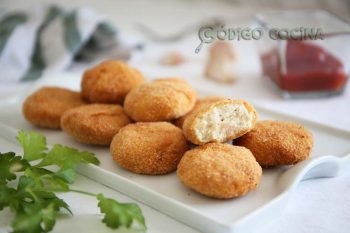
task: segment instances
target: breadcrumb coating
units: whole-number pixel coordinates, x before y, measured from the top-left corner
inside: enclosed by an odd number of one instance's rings
[[[251,152],[246,148],[237,146],[233,146],[229,144],[213,143],[209,143],[188,151],[187,151],[179,163],[177,171],[177,175],[184,184],[190,188],[204,195],[215,198],[226,199],[244,195],[256,188],[260,181],[262,174],[262,169],[255,159]]]
[[[60,129],[60,119],[64,112],[70,109],[86,104],[82,99],[80,93],[68,89],[56,87],[43,87],[38,90],[26,98],[23,104],[22,109],[23,114],[26,120],[35,125],[41,127],[45,128]]]
[[[164,78],[159,78],[154,80],[154,82],[167,82],[184,83],[189,85],[188,81],[184,79],[176,77],[168,77]]]
[[[313,145],[313,137],[310,131],[301,125],[297,123],[267,120],[258,122],[253,130],[234,141],[234,144],[245,147],[251,150],[253,154],[261,166],[268,167],[268,166],[289,165],[295,164],[310,157]]]
[[[131,90],[125,100],[124,107],[126,112],[134,121],[141,122],[169,121],[181,117],[190,111],[193,107],[195,103],[197,95],[193,88],[184,82],[170,81],[155,81],[153,82],[143,84]]]
[[[183,154],[189,149],[189,145],[179,128],[167,122],[148,122],[142,123],[130,124],[122,128],[114,137],[110,147],[111,153],[115,162],[122,167],[132,172],[136,173],[154,175],[170,173],[175,170]]]
[[[118,105],[102,104],[91,104],[68,110],[62,117],[61,122],[62,128],[66,133],[70,135],[77,140],[87,144],[104,145],[109,145],[111,142],[114,135],[118,132],[120,128],[130,123],[129,119],[125,113],[122,107]]]
[[[126,96],[131,89],[139,85],[144,82],[144,78],[142,74],[136,69],[121,61],[113,60],[107,60],[85,71],[83,75],[81,86],[82,91],[82,95],[84,99],[90,102],[99,103],[115,103],[122,104]]]

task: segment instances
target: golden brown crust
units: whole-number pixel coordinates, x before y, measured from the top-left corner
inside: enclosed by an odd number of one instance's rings
[[[184,184],[190,188],[200,193],[210,197],[226,199],[241,196],[255,189],[259,183],[261,178],[262,172],[261,168],[250,151],[244,147],[234,146],[228,144],[214,143],[208,143],[186,152],[178,165],[177,175]]]
[[[184,82],[160,81],[155,81],[157,82],[145,83],[131,90],[127,96],[124,105],[126,113],[134,120],[138,122],[167,121],[183,116],[193,108],[196,100],[196,93],[189,85]]]
[[[131,67],[127,64],[121,61],[113,60],[107,60],[89,69],[84,73],[81,85],[83,98],[90,102],[101,103],[115,103],[122,104],[128,92],[133,88],[139,85],[144,82],[144,78],[142,74],[136,69]]]
[[[200,99],[198,99],[195,105],[192,110],[183,116],[175,120],[174,123],[177,126],[181,128],[183,127],[183,122],[184,124],[185,119],[191,115],[196,113],[198,109],[202,108],[205,105],[210,104],[216,102],[220,100],[222,100],[226,99],[226,98],[218,96],[210,96]]]
[[[175,170],[182,156],[189,147],[188,143],[182,134],[181,130],[177,127],[167,122],[147,122],[145,123],[134,123],[122,128],[114,137],[110,147],[114,161],[122,167],[132,172],[137,173],[153,175],[169,173]]]
[[[120,128],[130,123],[129,119],[125,113],[122,107],[118,105],[100,104],[91,104],[72,109],[66,112],[62,117],[61,121],[62,129],[67,133],[79,141],[89,144],[102,145],[109,145],[111,142],[114,135],[118,132]]]
[[[189,84],[187,81],[187,80],[175,77],[168,77],[164,78],[159,78],[154,80],[154,82],[171,82],[180,83],[178,82],[182,83]]]
[[[234,141],[235,144],[246,147],[251,150],[254,155],[261,166],[293,165],[310,157],[313,145],[313,137],[310,131],[305,128],[301,125],[296,123],[276,121],[261,121],[256,124],[254,129],[243,136]]]
[[[64,112],[72,108],[86,104],[82,99],[80,93],[68,89],[56,87],[43,87],[38,90],[26,98],[22,106],[22,110],[23,114],[27,121],[37,126],[45,128],[60,129],[60,119]]]
[[[209,142],[226,142],[232,140],[241,136],[245,134],[251,130],[255,125],[257,117],[257,113],[253,106],[248,103],[247,101],[243,100],[236,100],[228,99],[226,100],[216,101],[213,103],[209,104],[205,104],[201,107],[197,109],[196,109],[184,120],[183,127],[183,132],[186,138],[193,143],[198,145],[202,145],[208,142],[206,142],[200,141],[195,132],[194,122],[205,113],[212,111],[213,108],[227,104],[241,104],[245,106],[248,111],[248,112],[253,114],[253,118],[252,127],[248,129],[244,130],[241,131],[233,135],[227,135],[227,137],[223,140],[215,140],[215,139]]]

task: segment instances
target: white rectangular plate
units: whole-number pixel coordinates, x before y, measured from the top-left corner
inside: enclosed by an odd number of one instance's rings
[[[287,168],[264,169],[262,180],[257,190],[243,197],[227,200],[218,200],[205,197],[185,187],[177,178],[175,173],[159,176],[136,175],[121,168],[113,162],[108,147],[91,146],[79,143],[61,131],[40,129],[32,126],[24,120],[21,114],[21,100],[19,100],[6,112],[2,111],[0,115],[0,122],[6,125],[0,127],[0,137],[14,139],[16,131],[20,129],[38,131],[46,136],[49,144],[62,144],[80,149],[94,152],[101,162],[100,166],[89,165],[79,167],[78,172],[138,200],[158,210],[203,232],[249,232],[265,222],[271,220],[281,212],[287,200],[288,194],[292,189],[286,191],[279,181],[280,176]],[[350,133],[337,130],[268,111],[258,108],[259,119],[269,119],[295,121],[299,122],[311,130],[314,136],[315,144],[312,157],[327,155],[343,156],[350,151]]]

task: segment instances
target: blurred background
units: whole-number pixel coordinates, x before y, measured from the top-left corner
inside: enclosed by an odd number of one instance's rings
[[[86,1],[76,0],[49,1],[45,0],[1,0],[0,5],[0,70],[1,101],[11,103],[11,99],[26,88],[33,88],[34,83],[49,80],[65,80],[77,88],[82,73],[89,67],[105,59],[122,59],[139,68],[148,79],[171,76],[184,77],[204,95],[211,94],[248,99],[258,106],[334,127],[343,130],[350,130],[350,122],[345,116],[350,115],[348,82],[350,57],[349,33],[350,1],[344,0],[267,0],[263,1],[245,0],[166,0],[162,1],[150,0],[121,1],[93,0]],[[204,44],[199,54],[194,52],[201,42],[198,36],[200,27],[206,25],[230,28],[239,27],[274,26],[274,23],[290,23],[294,26],[314,26],[320,27],[331,36],[323,41],[316,41],[296,43],[289,41],[257,41],[251,40],[215,41],[209,44]],[[271,11],[280,12],[271,20],[265,15]],[[59,16],[53,19],[47,18],[51,13]],[[258,15],[262,16],[259,21],[256,20]],[[332,106],[333,111],[329,111],[328,106]],[[291,16],[286,11],[293,11]],[[302,18],[298,13],[303,12]]]

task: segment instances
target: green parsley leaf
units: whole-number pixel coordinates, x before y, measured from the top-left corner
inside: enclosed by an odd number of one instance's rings
[[[76,149],[57,144],[52,147],[52,148],[38,165],[35,166],[39,167],[43,167],[51,165],[56,165],[62,169],[63,170],[73,168],[78,164],[90,163],[95,164],[99,164],[99,160],[97,159],[93,153],[85,151],[79,151]]]
[[[95,194],[85,191],[69,189],[69,184],[73,183],[76,175],[74,168],[79,164],[86,164],[88,163],[99,164],[99,161],[94,154],[86,151],[79,151],[73,148],[67,147],[60,145],[55,145],[48,151],[45,137],[38,133],[20,131],[17,137],[18,142],[23,146],[23,157],[17,156],[12,152],[0,154],[0,211],[8,206],[11,211],[15,213],[15,218],[12,224],[13,233],[39,233],[51,231],[55,225],[57,213],[63,208],[72,214],[67,203],[56,196],[54,192],[61,192],[74,191],[80,193],[96,196]],[[120,203],[113,199],[105,198],[102,194],[98,194],[97,198],[99,202],[98,205],[105,215],[103,221],[108,226],[112,228],[117,228],[121,226],[130,228],[135,222],[143,232],[146,230],[145,222],[141,210],[136,204],[128,203]],[[10,182],[18,177],[17,187],[13,188],[14,183]],[[60,169],[54,171],[50,170],[51,166],[56,166]],[[35,166],[29,162],[34,161]]]
[[[70,214],[71,212],[67,204],[62,200],[57,197],[53,192],[45,190],[41,186],[37,184],[37,180],[35,178],[28,176],[24,175],[20,177],[18,182],[17,189],[16,193],[14,197],[18,202],[17,205],[12,207],[18,212],[24,211],[28,203],[36,202],[42,204],[48,205],[49,203],[53,202],[57,208],[63,208],[67,210]]]
[[[59,210],[55,207],[55,203],[52,202],[44,206],[45,205],[35,202],[26,206],[25,211],[18,214],[12,224],[13,229],[13,233],[29,233],[48,232],[52,230],[55,224],[56,215]]]
[[[34,132],[31,132],[27,133],[22,130],[21,129],[16,137],[19,143],[22,145],[23,149],[23,156],[27,161],[31,161],[39,159],[44,157],[45,156],[45,152],[47,148],[46,142],[46,138],[42,135],[38,133]]]
[[[13,198],[16,193],[16,190],[12,188],[7,187],[5,184],[0,184],[0,211],[6,207],[10,206],[13,201]]]
[[[15,153],[11,152],[7,152],[9,153],[0,154],[0,183],[2,183],[6,181],[7,180],[12,180],[16,179],[16,172],[18,172],[22,171],[29,165],[27,161],[23,160],[20,156],[15,156]]]
[[[35,168],[28,168],[26,169],[24,174],[29,177],[33,178],[33,179],[35,183],[35,190],[46,190],[58,192],[59,191],[64,192],[69,190],[69,187],[67,182],[61,178],[57,177],[55,173],[43,168],[37,168],[33,167]]]
[[[48,232],[52,230],[55,224],[56,220],[56,215],[58,211],[59,210],[55,207],[55,203],[53,202],[51,202],[48,206],[41,211],[43,215],[42,216],[42,220],[45,232]]]
[[[72,168],[64,168],[66,169],[62,169],[55,173],[55,176],[60,178],[66,181],[67,183],[72,184],[74,182],[76,174],[75,170]]]
[[[136,222],[142,230],[146,230],[145,221],[140,208],[136,204],[130,203],[120,203],[112,199],[103,197],[103,194],[97,194],[97,198],[99,201],[98,205],[102,214],[103,212],[105,215],[102,221],[108,226],[114,229],[119,228],[117,227],[125,226],[126,228],[130,228],[133,222]]]
[[[41,213],[42,207],[38,204],[28,204],[25,209],[26,209],[26,212],[21,212],[17,214],[15,219],[12,224],[13,232],[14,233],[34,233],[43,232],[43,230],[41,226],[42,216],[42,211]]]

